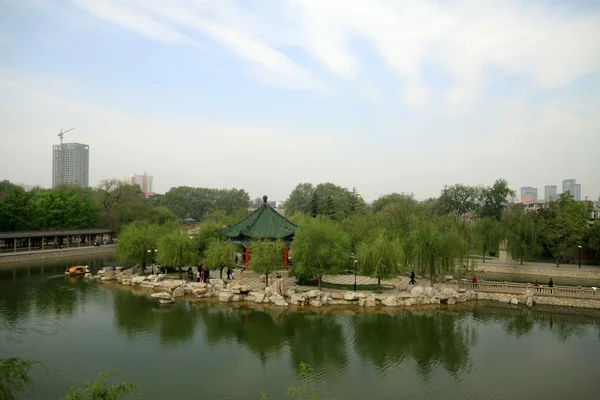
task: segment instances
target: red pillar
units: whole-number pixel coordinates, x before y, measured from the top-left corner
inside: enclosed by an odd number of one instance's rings
[[[245,266],[247,270],[249,267],[249,246],[250,245],[246,244],[245,249],[245,255],[246,257]]]
[[[288,244],[285,244],[284,247],[284,270],[288,270]]]

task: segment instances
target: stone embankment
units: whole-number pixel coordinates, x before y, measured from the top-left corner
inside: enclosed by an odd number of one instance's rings
[[[535,296],[532,291],[526,291],[520,294],[485,293],[459,288],[454,284],[440,284],[435,287],[416,286],[381,294],[369,292],[361,292],[330,290],[323,291],[312,289],[303,290],[287,288],[283,279],[274,280],[271,285],[260,290],[254,290],[243,284],[231,284],[219,279],[210,279],[210,283],[201,283],[182,280],[170,279],[165,274],[153,275],[143,275],[141,268],[124,269],[117,267],[101,269],[95,277],[90,274],[86,275],[87,279],[97,279],[103,282],[116,281],[124,286],[136,286],[154,292],[150,295],[162,304],[174,303],[178,297],[191,296],[197,298],[217,298],[221,302],[239,302],[244,301],[283,307],[294,306],[303,306],[320,307],[328,305],[355,305],[361,307],[403,307],[444,304],[451,305],[476,300],[490,300],[513,304],[524,304],[530,307],[536,303],[543,304],[553,304],[558,301],[557,305],[566,305],[579,306],[566,299],[550,299],[546,301],[543,296]]]

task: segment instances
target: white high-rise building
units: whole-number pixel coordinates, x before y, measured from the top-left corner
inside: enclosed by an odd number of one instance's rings
[[[537,199],[537,188],[529,187],[522,187],[521,190],[521,202],[525,204],[526,203],[530,201],[536,201]]]
[[[581,185],[576,183],[576,179],[566,179],[568,180],[563,180],[562,187],[562,192],[565,193],[569,193],[573,196],[574,200],[579,201],[581,200]]]
[[[61,145],[53,145],[53,160],[52,187],[54,188],[62,184],[71,185],[75,185],[85,187],[89,187],[89,147],[87,144],[73,143],[62,143],[62,169],[61,166]]]
[[[555,185],[549,185],[545,186],[545,200],[547,201],[556,200],[557,198],[557,186]]]

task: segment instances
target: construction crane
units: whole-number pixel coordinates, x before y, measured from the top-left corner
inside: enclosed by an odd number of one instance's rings
[[[58,135],[60,139],[59,158],[59,176],[58,183],[59,187],[62,183],[63,173],[63,159],[62,155],[63,151],[63,138],[64,134],[73,130],[76,129],[76,126],[65,131],[61,128],[61,130],[59,134]]]

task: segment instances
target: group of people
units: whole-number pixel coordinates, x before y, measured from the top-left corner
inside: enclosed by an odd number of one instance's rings
[[[194,273],[192,267],[188,268],[188,280],[192,281],[196,281],[196,279],[197,279],[198,282],[203,283],[203,282],[208,283],[210,272],[208,268],[204,268],[204,266],[202,263],[197,266],[197,273],[198,277],[196,278]]]

